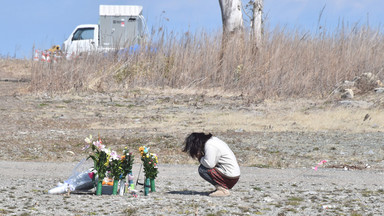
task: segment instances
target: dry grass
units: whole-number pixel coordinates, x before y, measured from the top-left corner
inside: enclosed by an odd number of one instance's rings
[[[294,113],[286,117],[297,125],[296,130],[309,131],[343,131],[353,133],[366,133],[371,132],[382,131],[381,125],[384,119],[384,114],[379,109],[369,110],[354,110],[341,108],[339,109],[334,109],[311,113],[307,115],[302,115],[302,113]],[[370,114],[371,118],[365,121],[364,122],[364,117],[366,114]]]
[[[199,125],[204,125],[204,129],[208,131],[225,131],[229,129],[233,130],[282,132],[285,131],[304,131],[308,132],[323,131],[342,131],[350,133],[363,133],[383,131],[382,123],[384,120],[384,115],[381,109],[372,109],[366,110],[361,108],[347,109],[344,107],[335,108],[317,109],[313,111],[296,110],[292,109],[286,110],[281,109],[280,112],[268,111],[269,106],[266,104],[259,108],[260,112],[253,113],[249,112],[240,112],[236,110],[222,111],[214,111],[201,116],[202,121]],[[284,102],[272,105],[280,108],[284,106]],[[364,117],[368,113],[371,117],[364,122]],[[297,103],[295,107],[306,105]]]
[[[53,65],[34,64],[32,68],[32,91],[64,92],[71,91],[86,91],[90,90],[109,92],[137,87],[151,87],[185,89],[218,89],[255,98],[297,97],[327,97],[337,83],[345,80],[349,80],[365,72],[371,72],[382,78],[384,66],[382,62],[384,43],[383,34],[377,29],[372,29],[366,26],[352,28],[342,27],[330,33],[324,28],[321,32],[313,35],[297,31],[288,31],[280,29],[266,30],[262,49],[255,53],[250,39],[246,37],[242,40],[234,40],[229,43],[221,65],[219,63],[221,48],[221,33],[213,33],[201,32],[194,34],[186,33],[181,35],[163,30],[153,33],[146,42],[141,45],[142,49],[134,53],[121,54],[97,55],[83,56],[74,61],[62,61]]]
[[[19,59],[8,59],[0,58],[0,68],[1,78],[12,78],[16,79],[25,78],[29,78],[30,73],[31,71],[31,67],[32,65],[30,61],[27,61]]]

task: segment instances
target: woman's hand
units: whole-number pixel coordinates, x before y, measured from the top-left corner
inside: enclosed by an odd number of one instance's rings
[[[200,151],[197,155],[197,158],[200,163],[201,158],[204,156]]]

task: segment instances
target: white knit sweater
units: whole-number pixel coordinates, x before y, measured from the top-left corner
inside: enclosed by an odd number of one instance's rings
[[[201,158],[200,162],[204,167],[209,168],[214,168],[214,167],[227,177],[240,177],[240,169],[235,156],[232,151],[225,142],[216,137],[212,137],[205,143],[205,155]]]

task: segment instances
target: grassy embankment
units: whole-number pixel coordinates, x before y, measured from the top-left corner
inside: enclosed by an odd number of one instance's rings
[[[96,55],[87,56],[73,61],[63,61],[50,67],[35,63],[32,68],[32,81],[31,90],[51,92],[84,91],[90,90],[106,92],[121,91],[138,87],[161,88],[211,90],[220,90],[259,99],[286,97],[301,97],[322,98],[327,97],[334,88],[336,84],[345,80],[351,80],[365,72],[371,72],[383,78],[384,38],[380,30],[365,26],[351,28],[340,28],[329,33],[324,27],[315,34],[297,31],[289,31],[280,29],[266,30],[263,40],[263,45],[258,52],[254,52],[252,42],[247,36],[243,40],[234,40],[229,43],[221,65],[219,61],[221,52],[221,34],[201,32],[195,34],[187,33],[180,35],[161,30],[153,34],[142,46],[150,49],[142,49],[134,54],[122,55],[111,55],[107,57]]]

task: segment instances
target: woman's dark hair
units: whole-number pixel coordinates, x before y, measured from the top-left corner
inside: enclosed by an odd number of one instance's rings
[[[202,156],[204,156],[204,150],[205,144],[212,136],[212,134],[210,133],[206,135],[207,134],[201,133],[191,133],[185,140],[184,145],[185,143],[185,146],[183,150],[183,152],[187,152],[194,159],[199,157],[199,155]]]

